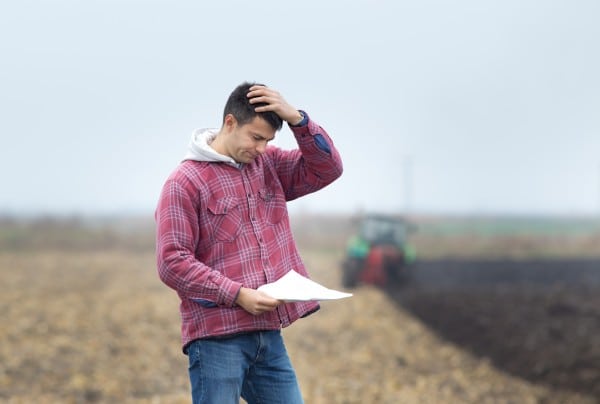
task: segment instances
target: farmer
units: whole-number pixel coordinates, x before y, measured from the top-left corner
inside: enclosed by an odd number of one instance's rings
[[[261,285],[275,281],[291,269],[308,276],[292,236],[286,202],[321,189],[342,175],[342,161],[327,133],[304,112],[293,107],[276,91],[263,85],[243,83],[232,92],[225,104],[221,129],[203,129],[193,132],[186,157],[164,183],[156,212],[157,230],[157,262],[160,279],[177,292],[181,300],[182,336],[183,352],[189,357],[189,375],[194,403],[238,404],[240,396],[250,403],[303,403],[297,380],[280,333],[281,328],[320,309],[317,302],[284,303],[256,290]],[[286,121],[298,143],[298,149],[287,151],[267,145]]]

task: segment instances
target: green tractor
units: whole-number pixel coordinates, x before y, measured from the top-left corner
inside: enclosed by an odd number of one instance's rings
[[[360,283],[365,284],[371,284],[382,287],[386,285],[401,282],[406,278],[406,268],[416,260],[416,251],[407,241],[408,235],[417,228],[398,216],[379,214],[369,214],[360,219],[358,225],[358,232],[349,240],[346,251],[346,255],[342,263],[342,283],[344,287],[351,288]]]

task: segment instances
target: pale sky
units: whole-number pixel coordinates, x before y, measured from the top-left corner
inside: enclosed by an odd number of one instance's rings
[[[327,189],[289,204],[292,212],[404,211],[429,213],[600,214],[600,1],[505,0],[501,1],[221,1],[64,0],[20,1],[0,4],[0,121],[3,146],[0,150],[0,213],[51,214],[152,214],[164,180],[183,157],[194,128],[220,126],[223,104],[233,88],[244,80],[263,82],[279,90],[292,105],[305,110],[328,131],[341,153],[346,167],[343,176]],[[274,142],[283,148],[294,147],[291,132],[285,127]]]

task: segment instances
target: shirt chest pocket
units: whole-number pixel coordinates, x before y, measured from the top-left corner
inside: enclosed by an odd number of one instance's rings
[[[270,224],[278,224],[285,215],[287,211],[286,202],[282,194],[277,193],[265,188],[259,191],[259,202],[264,212],[265,217]]]
[[[235,240],[240,234],[242,222],[242,216],[240,202],[239,198],[232,196],[209,199],[208,206],[208,216],[212,226],[213,238],[217,241],[226,242]]]

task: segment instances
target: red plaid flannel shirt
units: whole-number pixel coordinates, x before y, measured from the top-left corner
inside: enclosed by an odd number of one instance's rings
[[[308,118],[308,124],[298,127],[290,127],[298,143],[299,149],[287,151],[271,146],[250,164],[245,164],[239,169],[225,163],[215,162],[183,161],[170,176],[163,187],[156,212],[157,230],[157,256],[158,272],[162,281],[177,292],[181,300],[182,342],[184,349],[192,341],[199,338],[226,335],[249,331],[279,329],[317,310],[319,306],[317,302],[303,302],[282,304],[274,311],[255,316],[234,303],[242,286],[255,289],[261,285],[278,279],[291,269],[308,276],[292,236],[286,202],[323,188],[342,174],[342,161],[327,132]]]

